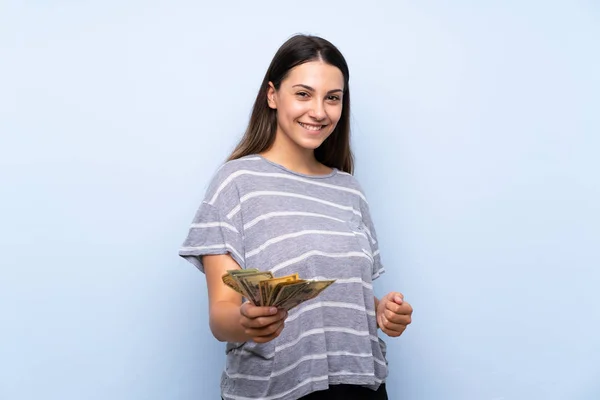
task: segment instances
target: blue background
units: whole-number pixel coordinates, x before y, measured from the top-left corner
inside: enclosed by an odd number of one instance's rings
[[[147,400],[216,398],[225,349],[208,331],[205,277],[176,254],[211,176],[243,133],[259,83],[277,47],[296,31],[326,36],[343,51],[351,67],[353,142],[357,158],[357,175],[369,198],[388,272],[375,285],[380,296],[394,289],[403,292],[415,308],[413,324],[401,339],[389,341],[389,398],[412,400],[600,399],[600,304],[597,287],[600,283],[600,73],[600,7],[596,1],[313,1],[293,2],[271,1],[0,1],[0,399]]]

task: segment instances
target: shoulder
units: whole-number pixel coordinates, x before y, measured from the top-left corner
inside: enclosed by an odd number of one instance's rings
[[[249,155],[238,159],[228,161],[221,165],[216,172],[214,176],[213,180],[225,180],[233,174],[239,173],[241,171],[251,170],[255,170],[259,169],[262,161],[261,157],[253,155]]]
[[[360,186],[359,182],[358,181],[355,176],[349,173],[340,170],[336,170],[336,177],[342,182],[354,188],[359,188]]]
[[[345,187],[355,192],[366,202],[366,195],[360,183],[357,178],[353,175],[349,173],[338,170],[335,177],[337,184]]]
[[[211,182],[211,186],[218,185],[234,179],[238,176],[248,172],[249,171],[258,171],[260,168],[262,159],[257,156],[246,156],[239,159],[228,161],[221,165],[214,174]]]
[[[261,157],[249,155],[235,160],[230,160],[221,165],[213,175],[207,188],[205,202],[212,204],[223,194],[229,197],[235,193],[235,179],[239,176],[259,169],[261,164]]]

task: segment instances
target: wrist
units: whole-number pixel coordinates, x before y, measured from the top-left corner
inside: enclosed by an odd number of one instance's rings
[[[379,326],[378,309],[380,301],[375,295],[374,298],[375,313],[376,319],[376,325],[377,329],[378,329],[382,328]]]
[[[221,342],[245,342],[252,339],[245,333],[245,329],[240,322],[241,317],[239,305],[232,302],[221,301],[215,304],[211,309],[209,320],[209,325],[214,337]]]

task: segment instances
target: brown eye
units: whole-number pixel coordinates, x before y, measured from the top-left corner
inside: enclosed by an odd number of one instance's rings
[[[340,99],[340,97],[336,95],[330,95],[332,96],[328,96],[328,100],[331,101],[339,101]]]
[[[300,97],[308,97],[308,93],[304,92],[299,92],[296,94]]]

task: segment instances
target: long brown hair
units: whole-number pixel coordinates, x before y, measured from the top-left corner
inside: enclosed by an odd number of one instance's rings
[[[233,160],[252,154],[260,153],[269,149],[274,143],[277,127],[277,111],[269,107],[267,101],[267,92],[271,81],[276,90],[279,90],[281,84],[292,68],[307,62],[318,60],[325,62],[340,69],[344,78],[344,92],[342,98],[342,114],[333,132],[315,151],[315,156],[317,160],[328,167],[335,168],[352,174],[354,161],[350,145],[350,106],[349,73],[348,65],[340,51],[331,43],[323,38],[307,35],[296,35],[285,42],[276,53],[266,73],[255,101],[249,123],[244,135],[228,159]]]

